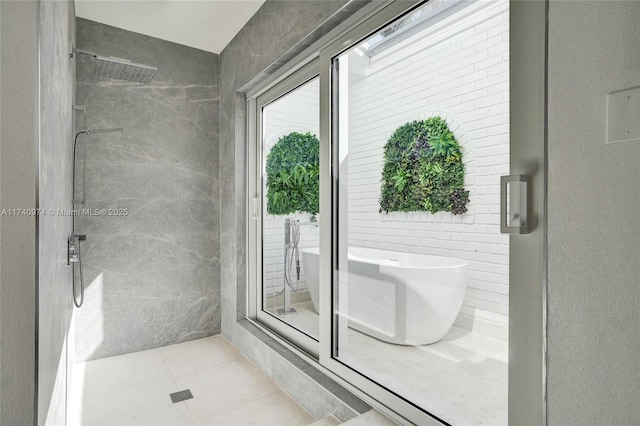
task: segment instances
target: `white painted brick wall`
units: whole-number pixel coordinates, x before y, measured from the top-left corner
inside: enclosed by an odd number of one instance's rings
[[[263,136],[265,143],[265,165],[266,155],[280,138],[292,132],[310,133],[318,137],[319,133],[319,84],[316,78],[298,89],[266,106],[263,117]],[[295,214],[283,216],[267,215],[265,209],[263,219],[263,268],[264,292],[266,296],[280,292],[283,288],[284,282],[284,223],[286,218],[298,219],[303,222],[309,222],[309,214]],[[319,243],[318,228],[313,226],[301,226],[299,248],[310,247],[317,247]],[[304,264],[302,270],[300,281],[296,286],[302,290],[306,289],[304,273]],[[294,287],[296,288],[295,262],[292,274]],[[266,195],[266,175],[262,192]],[[302,255],[300,260],[302,264]]]
[[[373,57],[365,67],[365,78],[355,77],[349,87],[349,245],[458,257],[470,261],[468,289],[458,324],[470,327],[475,317],[503,325],[508,323],[508,236],[499,233],[499,176],[509,174],[509,114],[508,1],[492,1],[475,3],[418,35]],[[442,212],[435,214],[424,212],[378,214],[384,144],[395,129],[408,121],[425,118],[438,114],[445,118],[463,148],[463,160],[466,166],[465,188],[470,191],[469,212],[461,217]],[[350,61],[364,61],[358,55],[350,54]]]

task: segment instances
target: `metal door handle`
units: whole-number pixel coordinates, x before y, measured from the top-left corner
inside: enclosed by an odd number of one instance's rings
[[[500,189],[500,227],[502,233],[519,234],[528,234],[530,231],[529,193],[530,177],[526,175],[510,175],[508,176],[501,176]]]

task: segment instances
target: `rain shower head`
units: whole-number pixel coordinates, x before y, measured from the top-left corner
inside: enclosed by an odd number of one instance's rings
[[[74,52],[94,57],[95,63],[94,73],[96,76],[121,80],[138,83],[149,84],[155,76],[159,69],[153,66],[136,63],[125,59],[103,55],[77,49]]]

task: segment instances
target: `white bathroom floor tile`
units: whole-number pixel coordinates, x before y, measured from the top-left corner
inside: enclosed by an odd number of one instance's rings
[[[461,362],[477,355],[479,353],[472,349],[459,346],[452,341],[442,341],[431,345],[426,345],[422,346],[423,350],[434,354],[444,359],[448,360],[450,364],[455,364]]]
[[[314,419],[280,389],[258,368],[242,356],[240,352],[220,335],[173,346],[77,364],[73,378],[72,399],[83,401],[70,408],[71,425],[213,425],[309,425]],[[410,399],[450,423],[470,425],[506,424],[507,342],[453,328],[442,342],[418,347],[391,345],[350,329],[347,346],[343,348],[341,357],[376,381]],[[187,389],[192,390],[193,399],[173,404],[168,394]]]
[[[298,302],[292,302],[290,306],[296,309],[297,313],[292,315],[279,315],[277,311],[278,308],[283,308],[283,305],[275,306],[267,310],[272,314],[283,321],[296,328],[316,338],[316,340],[319,336],[319,317],[313,307],[313,303],[310,299],[306,301]]]
[[[461,330],[455,326],[452,330],[457,331],[456,335],[448,336],[448,340],[452,345],[470,350],[475,353],[493,357],[497,356],[505,351],[505,341],[478,333]]]
[[[85,398],[122,390],[126,390],[132,387],[155,382],[171,381],[172,377],[168,370],[164,359],[158,350],[148,350],[140,352],[100,359],[77,364],[75,373],[80,379],[76,389],[81,388],[80,394]]]
[[[165,347],[159,349],[172,375],[176,377],[192,373],[205,366],[214,366],[243,358],[239,351],[223,337],[219,335],[211,337]]]
[[[81,363],[76,366],[71,381],[71,398],[69,404],[69,425],[76,426],[108,425],[113,426],[169,425],[176,426],[192,426],[198,424],[221,424],[308,425],[315,420],[291,398],[278,388],[260,369],[244,358],[240,352],[220,335],[168,347]],[[170,398],[170,393],[190,389],[194,398],[174,404]]]
[[[506,395],[486,394],[488,390],[506,382],[508,374],[508,343],[495,338],[453,327],[443,340],[433,344],[413,347],[388,344],[349,328],[347,343],[341,347],[340,359],[380,384],[396,392],[441,418],[454,424],[483,425],[493,421],[498,426],[506,416]],[[466,423],[458,423],[447,417],[453,412],[457,413],[455,419],[464,419]]]
[[[238,426],[249,425],[272,426],[305,426],[315,422],[314,418],[287,395],[281,391],[276,392],[220,412],[214,415],[205,418],[198,421],[198,426]]]
[[[412,347],[389,344],[376,340],[365,334],[348,328],[347,343],[341,347],[341,354],[350,359],[359,367],[367,366],[376,369],[378,365],[383,366],[387,365],[389,359],[397,360],[398,358],[406,355]]]
[[[169,395],[178,390],[173,380],[145,384],[85,398],[83,402],[80,426],[96,426],[100,425],[119,426],[164,425],[193,424],[194,421],[184,403],[173,404]]]
[[[443,416],[449,423],[457,425],[477,425],[506,426],[508,423],[508,407],[506,394],[501,394],[502,389],[506,389],[506,383],[490,389],[477,397],[465,402],[465,406],[464,410],[454,409]]]
[[[191,373],[175,378],[178,385],[184,389],[190,389],[195,398],[185,402],[196,421],[236,406],[279,391],[278,387],[260,370],[246,359],[242,359],[215,366],[205,366]]]

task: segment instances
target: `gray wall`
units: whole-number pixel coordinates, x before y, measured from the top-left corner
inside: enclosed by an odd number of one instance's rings
[[[65,420],[67,350],[66,346],[72,311],[71,287],[72,269],[67,264],[67,239],[72,232],[72,216],[52,215],[47,210],[72,209],[72,189],[73,93],[75,73],[75,62],[70,59],[70,48],[75,38],[75,10],[73,1],[42,1],[40,5],[40,147],[39,206],[48,213],[39,218],[39,261],[38,304],[39,308],[38,359],[38,424],[63,424]]]
[[[86,209],[129,209],[126,216],[78,216],[77,232],[87,234],[84,255],[86,294],[85,305],[76,312],[76,354],[79,360],[93,359],[168,345],[217,334],[220,330],[218,151],[218,92],[219,70],[217,55],[78,18],[77,25],[78,48],[157,66],[161,69],[150,85],[96,78],[92,73],[92,59],[82,55],[78,56],[76,104],[86,105],[86,111],[76,115],[76,129],[124,127],[124,132],[89,136],[80,143],[86,148],[87,168]]]
[[[612,91],[640,86],[640,1],[594,2],[567,2],[551,1],[549,13],[549,84],[548,303],[548,419],[550,425],[640,424],[640,355],[639,313],[640,309],[640,223],[637,216],[640,209],[640,142],[606,145],[606,94]]]
[[[38,3],[29,1],[1,1],[0,5],[1,79],[0,108],[2,112],[0,123],[0,209],[36,208],[36,193],[38,126]],[[0,401],[1,425],[34,424],[36,343],[36,240],[37,236],[36,219],[32,216],[0,216],[0,257],[2,261],[0,272],[0,386],[2,392]]]

